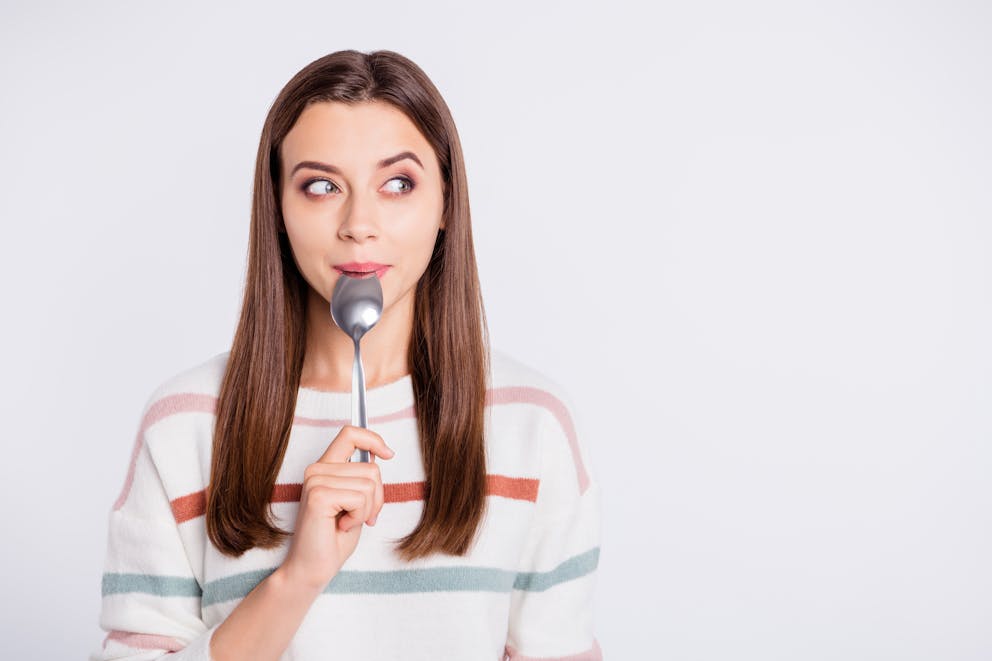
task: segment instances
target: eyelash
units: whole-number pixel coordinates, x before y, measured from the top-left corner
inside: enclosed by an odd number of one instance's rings
[[[322,177],[318,177],[307,180],[303,183],[301,187],[302,192],[308,197],[313,198],[320,198],[325,197],[330,194],[315,194],[308,192],[308,188],[315,182],[322,181],[330,183],[336,190],[341,191],[334,182]],[[407,176],[399,176],[391,177],[389,181],[395,179],[399,179],[406,182],[408,189],[400,193],[388,193],[392,196],[397,197],[409,194],[415,189],[416,185],[412,179]]]

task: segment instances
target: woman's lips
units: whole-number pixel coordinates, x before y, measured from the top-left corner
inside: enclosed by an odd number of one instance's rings
[[[335,270],[350,277],[361,279],[371,277],[374,275],[381,279],[390,266],[371,262],[365,262],[363,263],[350,263],[334,265]]]

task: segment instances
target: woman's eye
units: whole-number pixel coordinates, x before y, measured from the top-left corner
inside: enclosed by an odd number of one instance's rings
[[[394,177],[387,182],[387,184],[394,182],[400,182],[406,187],[404,188],[401,187],[397,189],[395,187],[391,192],[398,194],[402,194],[410,192],[414,187],[414,185],[412,181],[406,177]]]
[[[307,183],[304,188],[304,191],[311,195],[322,196],[338,189],[332,182],[324,179],[318,179]]]
[[[303,188],[305,193],[312,196],[321,197],[341,190],[330,181],[325,179],[315,179],[306,183]],[[414,182],[407,177],[402,176],[391,178],[387,184],[393,184],[392,188],[389,192],[396,195],[400,195],[408,193],[414,189]],[[397,185],[392,182],[399,182]]]

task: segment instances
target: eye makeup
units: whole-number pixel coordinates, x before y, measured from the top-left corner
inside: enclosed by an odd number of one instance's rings
[[[315,183],[320,182],[326,182],[335,190],[339,192],[341,189],[332,181],[323,177],[317,177],[308,179],[301,184],[300,189],[307,197],[315,199],[325,197],[333,191],[321,194],[309,192],[309,188]],[[386,194],[394,197],[398,197],[410,194],[416,189],[417,183],[413,178],[405,174],[399,174],[386,180],[386,184],[396,179],[406,183],[407,190],[400,192],[390,192]]]

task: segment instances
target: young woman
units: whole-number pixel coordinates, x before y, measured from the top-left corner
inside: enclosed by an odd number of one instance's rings
[[[473,246],[465,170],[457,131],[444,100],[419,66],[392,51],[332,53],[306,66],[282,89],[265,120],[257,157],[246,286],[240,320],[231,349],[165,380],[147,401],[122,492],[110,513],[100,624],[109,634],[91,659],[155,659],[223,661],[294,659],[387,660],[602,659],[593,628],[593,592],[599,553],[600,495],[577,437],[567,397],[556,383],[498,351],[489,351]],[[359,278],[374,271],[382,283],[384,307],[380,321],[362,338],[370,430],[350,426],[353,343],[331,320],[328,301],[343,272]],[[371,463],[349,461],[356,448],[370,450]]]

